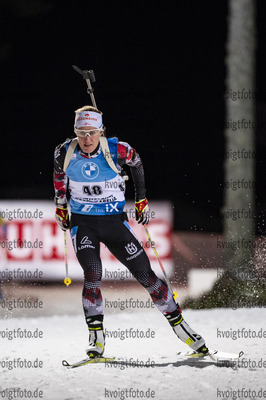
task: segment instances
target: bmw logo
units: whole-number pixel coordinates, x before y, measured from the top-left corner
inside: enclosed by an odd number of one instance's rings
[[[83,175],[86,179],[92,180],[96,178],[99,174],[99,167],[93,162],[88,162],[84,164],[81,171]]]

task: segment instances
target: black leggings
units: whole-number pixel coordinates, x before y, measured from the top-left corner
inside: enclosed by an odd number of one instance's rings
[[[152,299],[159,310],[164,314],[169,313],[177,309],[177,306],[166,283],[157,277],[151,268],[149,260],[144,250],[131,229],[124,219],[123,214],[107,216],[90,216],[73,213],[71,217],[71,235],[74,248],[79,262],[84,272],[84,286],[82,294],[83,307],[85,318],[96,315],[103,314],[103,303],[100,288],[100,284],[102,276],[102,265],[100,257],[100,242],[102,242],[119,261],[128,268],[130,272],[150,294]]]

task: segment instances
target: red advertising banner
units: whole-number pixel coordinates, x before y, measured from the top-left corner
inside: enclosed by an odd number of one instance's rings
[[[8,271],[12,271],[12,279],[35,279],[40,272],[44,280],[57,280],[64,279],[65,275],[64,250],[64,234],[57,225],[54,218],[55,207],[52,201],[9,201],[0,201],[0,280],[8,279]],[[172,273],[171,239],[172,231],[173,209],[170,202],[161,202],[151,201],[149,205],[151,210],[151,218],[148,228],[150,235],[162,262],[168,274]],[[128,202],[125,208],[129,217],[129,224],[146,252],[156,273],[162,276],[156,257],[142,225],[137,223],[134,219],[134,202]],[[131,278],[129,271],[113,256],[105,246],[101,243],[101,256],[103,267],[103,279],[112,279],[121,278],[121,274],[125,274],[126,278]],[[69,230],[67,236],[69,275],[72,279],[83,279],[83,272],[75,256]]]

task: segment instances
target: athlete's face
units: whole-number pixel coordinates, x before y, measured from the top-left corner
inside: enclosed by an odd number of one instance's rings
[[[85,136],[85,137],[77,135],[79,144],[83,152],[88,153],[92,153],[97,147],[99,143],[100,136],[101,136],[103,132],[98,131],[100,132],[95,135],[91,136]],[[84,131],[88,131],[88,133],[91,131],[95,131],[95,128],[85,126],[87,127],[83,127],[79,128],[79,130]]]

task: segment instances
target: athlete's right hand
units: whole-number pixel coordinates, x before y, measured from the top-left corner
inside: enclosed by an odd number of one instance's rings
[[[140,200],[135,202],[136,220],[139,222],[137,223],[141,223],[144,225],[149,223],[150,216],[148,202],[147,198]]]
[[[67,206],[60,206],[62,207],[57,207],[55,213],[55,218],[57,223],[60,228],[64,231],[68,230],[70,226],[68,208],[67,210]]]

